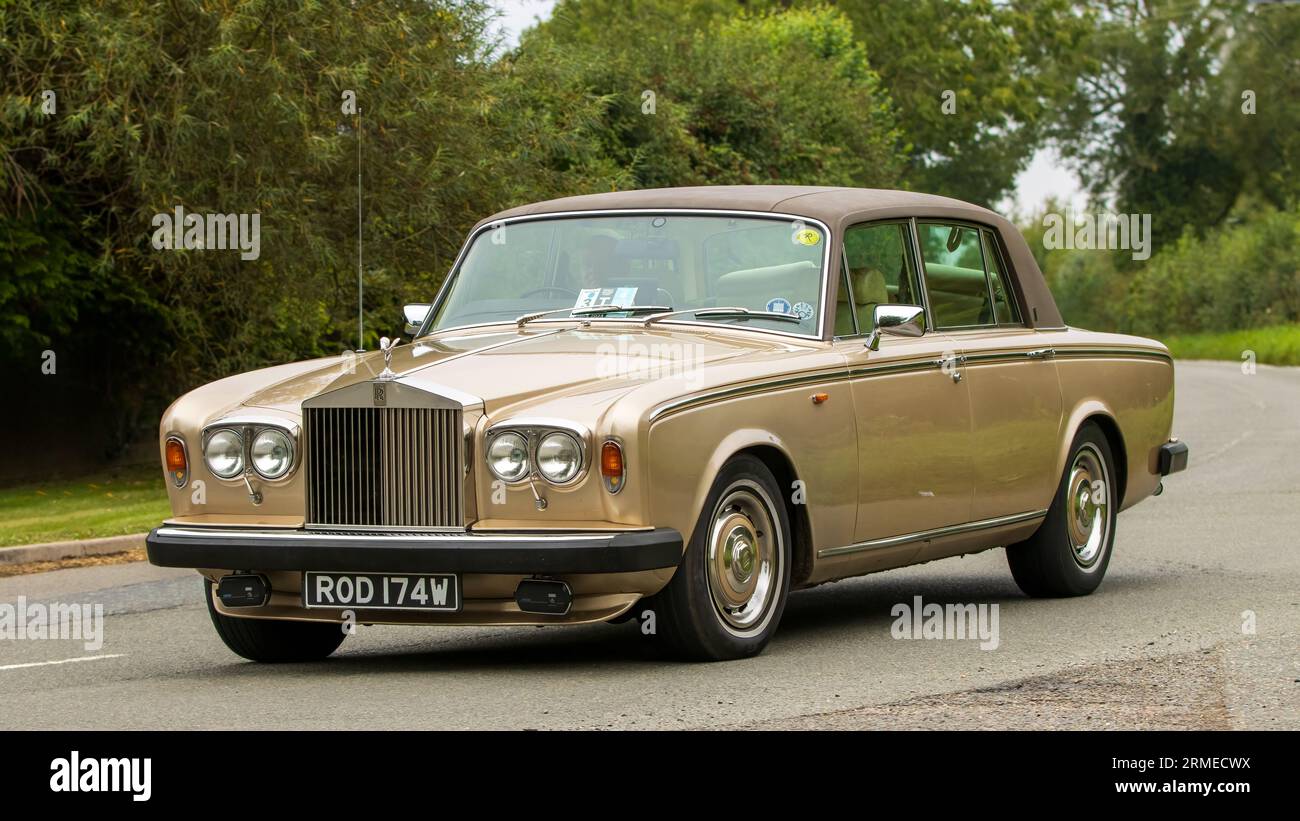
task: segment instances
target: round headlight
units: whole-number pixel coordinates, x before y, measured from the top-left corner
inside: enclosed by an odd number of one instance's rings
[[[283,477],[291,468],[294,454],[292,441],[286,432],[277,429],[269,428],[261,431],[255,438],[251,450],[251,458],[254,469],[265,479],[272,480]]]
[[[223,429],[215,432],[210,436],[205,446],[204,453],[206,464],[213,474],[224,479],[234,478],[244,470],[243,443],[242,438],[236,431]]]
[[[507,482],[518,481],[526,476],[529,468],[527,446],[525,439],[519,434],[509,432],[496,435],[488,447],[487,459],[490,470],[498,478]]]
[[[581,469],[581,449],[577,439],[566,433],[555,432],[545,435],[539,442],[537,448],[538,469],[545,479],[555,484],[563,484],[573,480]]]

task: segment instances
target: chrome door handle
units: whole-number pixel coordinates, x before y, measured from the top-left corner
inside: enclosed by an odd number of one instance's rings
[[[1055,357],[1055,351],[1051,348],[1045,348],[1043,349],[1037,349],[1026,352],[1025,357],[1032,359],[1049,359]]]
[[[962,374],[960,368],[966,361],[966,357],[962,355],[954,355],[937,360],[936,363],[941,371],[951,376],[954,383],[960,382],[962,378]]]

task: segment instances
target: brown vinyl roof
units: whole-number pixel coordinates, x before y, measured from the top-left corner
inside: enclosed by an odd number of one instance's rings
[[[508,209],[483,220],[489,222],[510,217],[572,211],[617,209],[672,208],[768,211],[812,218],[834,225],[847,213],[857,214],[902,208],[912,213],[923,210],[960,211],[969,214],[969,218],[983,220],[994,213],[987,209],[947,197],[898,190],[784,185],[729,186],[704,186],[617,191],[560,198]]]
[[[955,219],[981,223],[997,229],[1018,280],[1023,314],[1028,324],[1037,328],[1055,328],[1065,325],[1040,270],[1017,226],[989,209],[947,197],[899,190],[785,185],[758,185],[750,186],[704,186],[633,190],[572,196],[519,206],[492,215],[479,222],[475,229],[506,218],[578,211],[637,209],[686,209],[773,212],[818,220],[829,226],[837,237],[848,227],[863,221],[909,217]]]

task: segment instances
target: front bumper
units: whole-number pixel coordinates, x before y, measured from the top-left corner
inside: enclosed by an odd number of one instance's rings
[[[681,534],[670,528],[619,532],[540,532],[385,534],[173,526],[165,525],[152,531],[146,539],[148,560],[157,566],[260,571],[293,570],[430,573],[543,574],[547,575],[632,572],[677,567],[684,548]]]

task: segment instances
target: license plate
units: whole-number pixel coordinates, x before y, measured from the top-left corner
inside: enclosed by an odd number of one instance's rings
[[[447,611],[458,611],[460,606],[458,577],[454,574],[393,574],[320,572],[310,571],[304,573],[303,588],[303,604],[309,608],[342,608]]]

